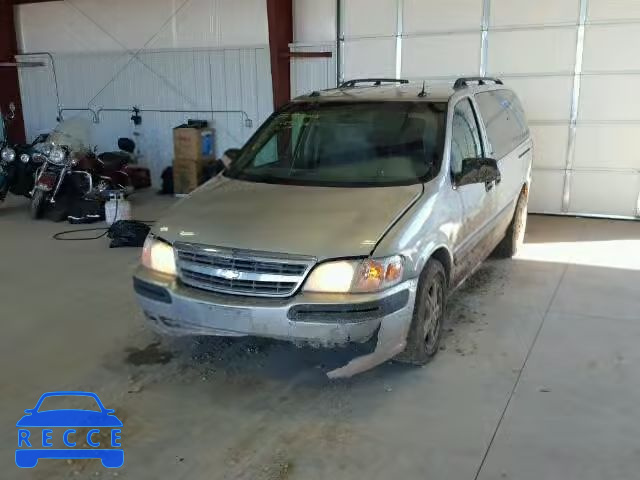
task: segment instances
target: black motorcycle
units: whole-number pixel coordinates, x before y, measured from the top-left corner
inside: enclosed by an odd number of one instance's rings
[[[46,160],[47,156],[42,150],[47,139],[47,135],[39,135],[30,144],[19,144],[11,146],[5,143],[0,152],[0,201],[5,200],[8,191],[15,195],[30,197],[34,184],[36,173]]]
[[[5,126],[5,117],[0,114],[0,202],[4,201],[9,188],[12,174],[11,170],[11,166],[15,159],[15,152],[11,153],[11,151],[7,149],[8,140],[7,139],[7,134]]]

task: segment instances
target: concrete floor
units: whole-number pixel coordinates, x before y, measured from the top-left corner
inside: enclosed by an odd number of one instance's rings
[[[133,299],[130,276],[139,255],[138,249],[108,250],[106,239],[83,242],[58,242],[50,237],[69,225],[29,221],[24,199],[14,199],[0,207],[0,298],[3,332],[0,336],[1,478],[20,478],[240,479],[263,480],[298,479],[557,479],[637,479],[640,468],[640,254],[640,223],[531,216],[525,248],[516,260],[488,262],[451,300],[442,350],[432,364],[419,369],[391,363],[348,381],[330,382],[323,377],[323,368],[338,361],[331,353],[264,341],[211,339],[163,340],[160,345],[148,347],[158,339],[146,329]],[[32,408],[42,392],[65,389],[94,391],[124,422],[125,467],[116,471],[104,469],[98,461],[42,460],[34,470],[20,470],[14,464],[17,433],[15,425],[25,408]],[[143,194],[134,206],[137,218],[153,219],[172,200]]]

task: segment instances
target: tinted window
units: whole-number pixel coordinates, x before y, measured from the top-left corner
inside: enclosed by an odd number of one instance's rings
[[[481,143],[475,115],[470,100],[466,99],[461,101],[455,106],[452,123],[451,160],[451,169],[452,173],[460,173],[462,168],[462,160],[468,158],[478,158],[483,156]]]
[[[438,173],[442,157],[446,104],[422,102],[348,102],[321,102],[317,103],[293,103],[272,117],[250,141],[227,173],[228,177],[257,182],[327,186],[379,186],[417,183],[428,180]]]
[[[510,152],[527,138],[529,133],[525,115],[521,105],[514,93],[508,90],[496,90],[476,94],[475,98],[485,125],[490,145],[488,155],[498,160]]]

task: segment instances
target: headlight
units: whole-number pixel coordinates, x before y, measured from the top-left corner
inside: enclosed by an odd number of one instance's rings
[[[53,148],[52,144],[48,143],[45,143],[41,148],[41,152],[45,155],[49,156]]]
[[[30,156],[27,154],[21,154],[20,157],[20,161],[23,163],[28,163],[30,160]]]
[[[59,165],[61,165],[64,161],[66,157],[66,153],[64,149],[60,147],[54,146],[51,150],[49,156],[49,160],[53,163]]]
[[[176,268],[174,251],[172,246],[165,242],[157,239],[151,234],[149,234],[146,239],[143,248],[141,262],[143,266],[152,270],[174,276],[176,275]]]
[[[6,147],[1,150],[0,154],[0,158],[5,162],[9,163],[14,161],[16,157],[16,151],[9,147]]]
[[[393,256],[388,258],[376,259],[333,261],[320,264],[313,269],[304,286],[304,291],[331,293],[353,293],[376,292],[397,284],[402,280],[404,263],[402,256]]]

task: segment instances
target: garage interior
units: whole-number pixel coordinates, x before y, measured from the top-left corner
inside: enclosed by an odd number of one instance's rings
[[[0,298],[6,332],[0,337],[2,424],[3,478],[129,478],[312,479],[321,478],[546,479],[636,479],[640,468],[638,405],[640,398],[640,297],[640,161],[634,141],[640,131],[639,59],[633,39],[640,39],[640,3],[633,0],[455,0],[138,0],[134,2],[87,0],[31,2],[0,0],[0,108],[5,115],[13,102],[17,115],[8,126],[9,137],[20,143],[54,127],[60,117],[85,116],[92,121],[97,151],[112,150],[117,137],[134,135],[154,185],[129,197],[136,219],[155,220],[178,199],[158,194],[161,173],[173,162],[172,128],[190,118],[207,119],[215,130],[215,154],[241,146],[276,108],[298,95],[331,87],[351,78],[382,77],[448,83],[465,74],[498,77],[517,92],[527,112],[535,147],[528,224],[523,250],[512,260],[489,259],[449,300],[444,337],[437,357],[423,368],[391,362],[345,381],[328,381],[322,372],[345,354],[259,339],[191,338],[167,339],[150,332],[134,299],[130,278],[140,258],[140,248],[108,249],[108,240],[56,241],[52,235],[75,227],[29,217],[28,199],[10,195],[0,207],[2,257]],[[96,460],[43,461],[33,470],[14,466],[15,422],[45,391],[78,390],[94,392],[123,419],[124,467],[108,471]],[[131,120],[133,108],[138,108],[143,121],[136,127]]]

